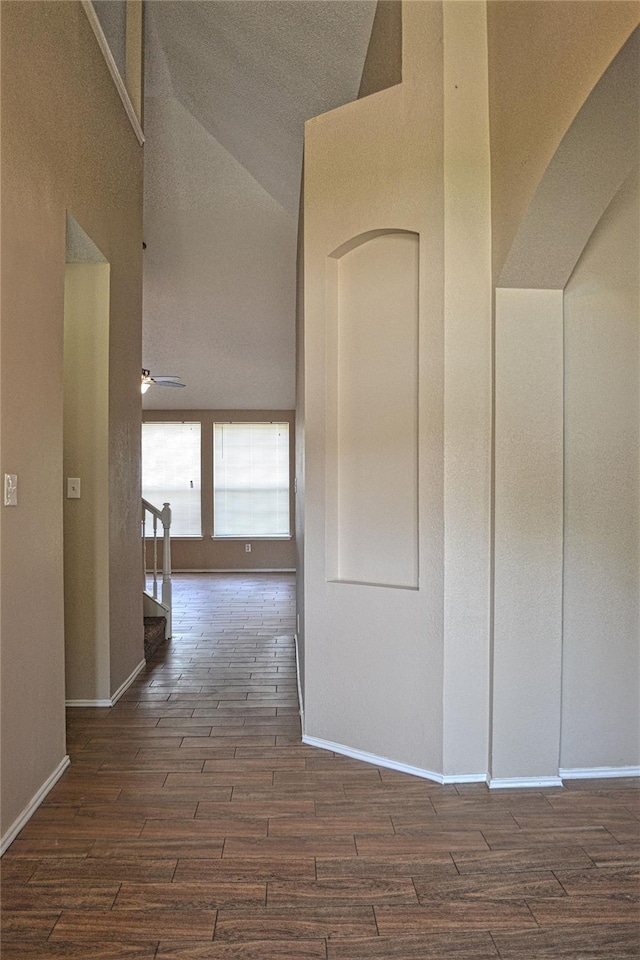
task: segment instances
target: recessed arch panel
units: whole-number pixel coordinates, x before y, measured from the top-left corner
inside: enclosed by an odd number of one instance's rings
[[[327,579],[332,580],[413,589],[418,587],[418,325],[419,236],[411,231],[383,229],[362,234],[341,245],[327,259],[328,301],[327,362]]]

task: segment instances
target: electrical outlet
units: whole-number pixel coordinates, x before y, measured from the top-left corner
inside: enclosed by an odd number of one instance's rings
[[[250,553],[251,551],[251,545],[252,544],[248,543],[246,544],[245,545],[245,552]]]

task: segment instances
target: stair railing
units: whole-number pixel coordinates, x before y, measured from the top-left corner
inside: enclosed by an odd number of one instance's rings
[[[167,627],[166,636],[171,637],[172,595],[170,531],[171,523],[171,510],[169,502],[164,503],[161,510],[142,497],[142,537],[143,581],[146,593],[147,575],[149,571],[152,576],[152,598],[158,602],[158,583],[159,577],[158,554],[158,527],[162,524],[162,576],[160,601],[166,609]],[[147,539],[152,539],[152,567],[148,570],[148,556]],[[147,515],[151,516],[151,532],[147,534]]]

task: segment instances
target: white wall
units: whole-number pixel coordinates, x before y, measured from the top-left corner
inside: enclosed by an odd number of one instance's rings
[[[419,237],[414,233],[390,233],[367,235],[353,249],[349,244],[326,262],[329,279],[327,349],[327,387],[329,407],[327,419],[328,577],[332,580],[418,588],[418,364],[418,291]]]
[[[640,369],[639,360],[639,199],[637,174],[620,189],[589,241],[565,290],[565,519],[564,622],[561,767],[571,769],[636,765],[640,764],[639,529],[640,503],[638,425]]]
[[[492,325],[490,180],[487,39],[486,11],[483,2],[457,2],[444,4],[444,213],[445,217],[444,332],[444,666],[443,688],[444,736],[443,773],[449,777],[485,773],[489,746],[491,522],[491,421]]]
[[[146,97],[145,129],[149,139],[145,157],[145,215],[144,296],[145,322],[142,357],[152,373],[181,375],[188,387],[181,390],[153,389],[144,395],[144,409],[182,408],[189,409],[291,409],[294,404],[295,337],[294,330],[295,294],[296,217],[282,208],[231,154],[199,124],[176,98]],[[209,359],[207,376],[202,378],[203,352]]]
[[[563,436],[562,290],[500,289],[496,291],[495,346],[495,391],[494,598],[491,782],[533,779],[558,778],[560,711],[563,518],[562,514]]]
[[[531,262],[531,281],[497,289],[492,317],[491,246],[504,240],[510,213],[491,201],[489,153],[518,156],[511,125],[499,128],[500,104],[522,65],[522,41],[533,30],[542,50],[556,27],[564,31],[546,67],[543,90],[534,83],[535,61],[527,58],[526,87],[540,121],[564,133],[598,74],[630,31],[626,20],[595,41],[587,25],[605,16],[604,4],[572,20],[572,4],[562,4],[558,25],[548,24],[535,3],[491,5],[489,21],[484,3],[403,4],[403,82],[307,124],[305,167],[304,377],[306,496],[305,535],[305,733],[308,738],[454,780],[489,777],[492,786],[560,782],[561,753],[572,728],[561,711],[582,710],[581,687],[590,670],[581,654],[563,682],[564,438],[563,280],[554,284],[544,275],[545,257]],[[637,506],[629,508],[629,479],[637,461],[637,356],[625,341],[624,405],[630,418],[622,433],[636,437],[630,459],[615,462],[625,475],[624,498],[611,476],[597,482],[620,501],[616,565],[632,570],[620,620],[627,626],[615,663],[601,673],[608,699],[623,700],[607,717],[600,699],[601,738],[610,736],[596,759],[582,758],[585,765],[633,764],[631,748],[616,761],[617,737],[630,747],[630,729],[637,721],[631,689],[638,683],[634,617],[637,604]],[[355,294],[346,275],[354,249],[363,256],[371,236],[405,230],[418,234],[417,421],[411,427],[411,374],[397,363],[410,353],[404,305],[397,343],[380,318],[389,305],[375,292],[381,269],[359,277],[372,302]],[[366,410],[383,426],[393,405],[408,397],[398,438],[404,467],[399,490],[404,508],[411,502],[412,450],[417,445],[418,521],[393,503],[386,480],[389,456],[376,464],[375,431],[367,431]],[[583,213],[593,207],[589,179],[576,199],[582,220],[564,236],[575,264],[584,243]],[[555,71],[568,44],[578,43],[583,62],[572,62],[576,83],[566,96]],[[631,150],[628,116],[609,126],[613,154]],[[612,642],[591,615],[597,673]],[[538,249],[544,252],[555,225],[556,202],[537,226]],[[580,117],[587,144],[597,144],[603,129],[592,113]],[[515,60],[499,29],[505,17],[519,42]],[[610,187],[611,162],[594,171],[600,195]],[[611,463],[611,432],[601,413],[604,462]],[[406,558],[415,537],[418,563],[417,583]],[[627,287],[638,250],[630,244]],[[391,359],[380,377],[378,357],[386,351]],[[627,672],[619,692],[613,690],[625,663]],[[575,166],[564,164],[564,176],[576,177]],[[403,272],[396,266],[386,291]],[[395,255],[385,249],[385,269]],[[608,600],[597,616],[607,619]],[[389,308],[389,329],[398,325]]]
[[[2,826],[2,846],[8,842],[65,764],[65,712],[63,539],[63,347],[66,213],[70,213],[92,238],[111,265],[108,370],[110,677],[112,695],[143,659],[143,642],[140,547],[139,457],[142,222],[142,152],[81,3],[2,3],[2,472],[18,473],[18,507],[2,507]]]
[[[305,286],[306,526],[305,551],[305,734],[442,777],[484,776],[487,766],[489,719],[489,658],[491,363],[490,176],[485,6],[477,3],[403,4],[403,82],[308,123],[305,160]],[[399,248],[417,257],[417,271]]]
[[[108,367],[109,359],[109,301],[110,267],[105,263],[68,263],[65,272],[64,331],[64,427],[63,477],[80,478],[80,499],[64,497],[65,680],[65,700],[90,703],[110,700],[109,521]]]
[[[305,147],[305,456],[306,460],[305,565],[305,735],[433,772],[442,769],[443,474],[442,403],[443,382],[442,329],[443,302],[442,157],[442,55],[441,46],[442,12],[439,4],[405,4],[403,82],[307,123]],[[332,364],[336,347],[346,363],[348,319],[342,314],[339,321],[343,336],[336,337],[334,299],[328,291],[340,249],[372,231],[408,231],[419,235],[417,347],[411,348],[420,386],[417,399],[414,381],[411,424],[397,427],[402,439],[402,463],[418,462],[418,518],[408,536],[417,545],[420,575],[418,589],[331,580],[336,574],[335,482],[347,460],[336,460],[336,426],[346,426],[358,403],[339,390]],[[398,366],[377,396],[376,406],[392,405],[396,388],[405,391]],[[369,507],[383,516],[389,510],[382,486],[369,487]],[[357,578],[396,582],[390,570],[367,573]],[[368,548],[384,552],[386,533],[377,546],[370,541]],[[394,349],[391,327],[386,336],[387,350]],[[415,291],[415,270],[408,286]],[[350,535],[341,533],[343,549]],[[352,508],[353,495],[343,489]]]

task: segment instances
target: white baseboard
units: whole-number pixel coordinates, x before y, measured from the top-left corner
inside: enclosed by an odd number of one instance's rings
[[[217,573],[221,574],[228,573],[243,573],[247,574],[266,573],[296,573],[295,568],[204,568],[193,569],[195,568],[186,569],[172,568],[172,573],[177,574],[196,574]]]
[[[563,787],[562,779],[558,776],[551,776],[549,777],[531,777],[509,778],[488,778],[488,786],[492,789],[510,789],[533,788]]]
[[[64,704],[68,707],[76,707],[109,708],[114,706],[135,680],[146,665],[144,658],[134,669],[130,676],[124,681],[110,699],[78,700],[66,700]]]
[[[486,773],[478,773],[476,774],[446,775],[442,775],[442,783],[446,784],[483,783],[488,783],[488,777]]]
[[[79,700],[65,700],[65,707],[100,707],[107,708],[112,706],[112,699]]]
[[[112,696],[110,705],[112,706],[116,704],[121,697],[131,685],[146,666],[146,661],[143,659],[134,669],[130,676],[126,679]]]
[[[2,838],[0,845],[0,856],[4,854],[6,850],[32,816],[69,765],[70,761],[69,756],[65,756],[52,773],[40,788],[22,812]]]
[[[640,766],[629,766],[625,767],[607,767],[585,768],[574,768],[560,769],[559,773],[561,778],[569,780],[576,779],[598,779],[621,778],[636,778],[640,777]]]
[[[344,745],[304,735],[302,739],[305,744],[313,746],[368,763],[405,773],[422,779],[426,779],[443,784],[471,782],[486,782],[486,774],[477,774],[453,776],[445,775],[435,772],[401,763],[366,752],[351,748]]]

